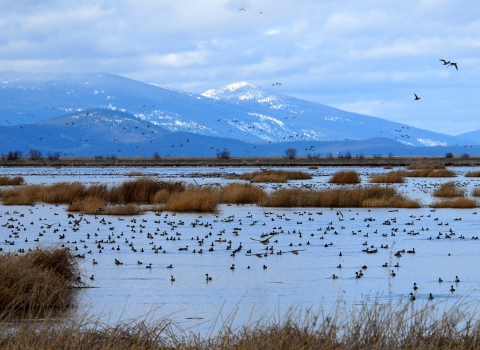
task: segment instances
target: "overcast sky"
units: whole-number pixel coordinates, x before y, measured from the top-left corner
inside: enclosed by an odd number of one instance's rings
[[[480,128],[480,1],[474,0],[236,0],[1,0],[0,5],[0,69],[37,72],[104,72],[187,91],[199,93],[235,82],[245,81],[282,93],[352,111],[453,135]],[[440,58],[458,63],[458,72],[453,66],[443,66]],[[414,92],[422,98],[414,102]],[[271,87],[277,81],[283,85]]]

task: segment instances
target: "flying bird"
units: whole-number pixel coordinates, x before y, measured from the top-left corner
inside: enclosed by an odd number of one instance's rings
[[[441,61],[445,62],[442,64],[444,65],[449,65],[450,63],[450,61],[447,61],[443,59],[438,60]]]
[[[419,100],[420,98],[421,97],[417,97],[419,96],[415,93],[414,92],[415,98],[414,100]]]
[[[453,62],[450,62],[450,66],[454,66],[458,72],[458,68],[457,63]]]

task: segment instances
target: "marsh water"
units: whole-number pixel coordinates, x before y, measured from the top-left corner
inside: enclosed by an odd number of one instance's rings
[[[74,213],[74,218],[68,216],[65,205],[37,204],[33,206],[0,206],[1,246],[4,251],[32,248],[39,245],[64,244],[85,258],[78,258],[87,283],[92,286],[79,292],[79,309],[110,323],[147,316],[151,319],[170,317],[184,328],[207,329],[228,319],[236,326],[268,317],[284,315],[290,308],[327,312],[340,300],[349,306],[377,299],[381,303],[402,300],[408,301],[412,292],[416,297],[415,303],[428,303],[429,293],[445,305],[478,300],[480,283],[480,217],[475,209],[432,209],[427,206],[435,200],[432,193],[442,182],[453,181],[470,192],[480,181],[463,175],[474,168],[451,168],[458,176],[454,178],[408,178],[405,184],[391,185],[409,197],[421,199],[424,205],[421,209],[295,208],[266,208],[253,205],[221,205],[215,214],[157,212],[148,211],[143,214],[130,217],[81,215]],[[80,181],[87,184],[96,183],[112,184],[132,179],[124,175],[136,170],[155,178],[196,184],[215,183],[221,185],[238,180],[227,180],[228,175],[258,170],[250,168],[158,168],[154,169],[110,168],[38,168],[34,169],[2,168],[0,175],[23,176],[27,184]],[[339,168],[323,168],[308,171],[314,179],[280,184],[263,185],[268,191],[273,187],[327,187],[329,178]],[[378,168],[355,168],[362,176],[362,184],[367,186],[370,175],[391,171]],[[360,278],[355,277],[360,270],[364,275]],[[79,225],[73,225],[72,220],[80,220]],[[401,257],[394,255],[401,250]]]

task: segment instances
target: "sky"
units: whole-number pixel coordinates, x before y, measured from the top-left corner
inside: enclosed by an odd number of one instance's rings
[[[284,94],[358,113],[369,115],[451,135],[480,129],[480,8],[478,0],[204,0],[21,0],[1,0],[0,5],[0,70],[28,72],[101,72],[121,75],[132,79],[196,93],[238,82],[245,81]],[[452,66],[444,66],[440,59],[457,62],[458,71]],[[421,99],[414,101],[415,92]]]

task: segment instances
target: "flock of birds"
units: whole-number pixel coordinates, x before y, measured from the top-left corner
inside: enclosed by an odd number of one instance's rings
[[[455,67],[458,72],[458,64],[455,62],[448,61],[444,59],[440,59],[439,61],[442,61],[444,66],[447,66],[447,68],[451,66]],[[421,99],[415,92],[414,95],[414,100],[419,100]]]
[[[422,253],[413,247],[392,250],[399,236],[412,238],[413,245],[417,236],[427,240],[466,240],[465,235],[458,235],[450,223],[439,219],[433,208],[428,215],[411,214],[406,222],[399,223],[398,209],[388,210],[389,218],[380,224],[376,222],[375,209],[366,211],[329,209],[318,210],[304,209],[291,210],[271,209],[249,211],[242,215],[232,213],[227,209],[222,213],[197,215],[156,212],[155,216],[125,217],[105,216],[100,212],[93,216],[65,212],[65,206],[38,204],[32,207],[9,209],[3,207],[0,213],[4,244],[8,250],[21,254],[38,245],[55,243],[71,248],[77,258],[90,262],[93,269],[90,280],[94,281],[100,265],[128,266],[163,271],[162,275],[172,283],[178,280],[172,272],[176,270],[175,262],[185,254],[193,254],[197,256],[210,256],[209,264],[214,264],[221,254],[230,256],[232,263],[224,267],[225,271],[260,269],[267,271],[269,257],[290,256],[284,260],[274,260],[275,265],[291,264],[295,256],[306,254],[320,257],[333,249],[339,251],[337,271],[330,275],[334,279],[363,279],[371,269],[377,277],[381,269],[386,280],[402,274],[401,261]],[[430,180],[416,183],[412,188],[429,194],[441,184]],[[326,181],[313,181],[307,183],[282,185],[286,187],[307,187],[311,189],[329,186]],[[384,256],[387,261],[392,253],[396,261],[379,265],[370,256]],[[202,272],[203,279],[208,283],[214,280],[212,272],[207,270]],[[452,280],[450,292],[455,292],[461,280],[457,276]],[[416,293],[421,287],[414,281],[414,290],[410,296],[411,300],[418,298]],[[357,261],[362,254],[366,262],[360,267],[348,261]],[[469,181],[457,183],[461,186],[467,186]],[[352,271],[346,275],[338,272],[342,270]],[[472,236],[471,241],[477,241],[478,237]],[[440,276],[438,283],[444,282]],[[454,220],[459,223],[461,217]],[[46,212],[49,217],[42,217]],[[202,260],[195,260],[200,265]],[[431,292],[429,299],[433,299]]]

